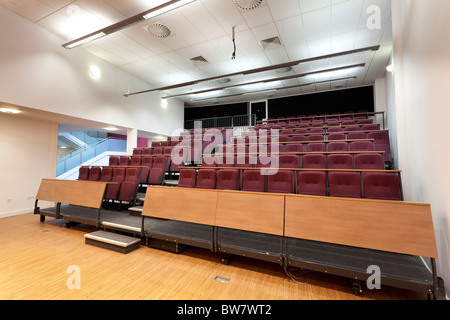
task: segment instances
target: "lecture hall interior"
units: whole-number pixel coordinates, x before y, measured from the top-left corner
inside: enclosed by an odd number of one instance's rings
[[[448,300],[450,277],[450,220],[448,127],[450,92],[450,42],[443,39],[450,28],[450,2],[441,0],[0,0],[0,243],[0,300],[157,300],[208,301],[403,300]]]

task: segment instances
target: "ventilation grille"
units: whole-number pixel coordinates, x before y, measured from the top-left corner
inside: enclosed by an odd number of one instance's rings
[[[283,45],[281,45],[281,41],[278,37],[274,37],[272,38],[267,39],[260,41],[260,43],[261,47],[265,50],[276,49],[274,48],[279,48]]]
[[[243,10],[247,11],[255,9],[261,6],[264,2],[264,0],[234,0],[235,3],[237,7]]]
[[[201,56],[196,56],[198,57],[195,57],[187,60],[189,61],[195,65],[196,66],[200,66],[208,64],[208,62],[205,58]]]
[[[146,31],[155,37],[160,39],[169,37],[171,34],[171,32],[169,28],[159,23],[154,23],[143,28],[146,30]]]

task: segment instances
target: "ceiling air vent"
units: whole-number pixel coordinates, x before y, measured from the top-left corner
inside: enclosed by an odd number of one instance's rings
[[[234,0],[236,6],[243,10],[247,11],[255,9],[259,7],[263,4],[264,0]]]
[[[160,39],[169,37],[171,34],[171,32],[169,28],[159,23],[155,23],[144,27],[144,29],[155,37]]]
[[[278,37],[275,37],[267,39],[260,41],[260,43],[261,47],[265,50],[275,49],[276,48],[280,48],[281,46],[281,41]]]
[[[208,64],[208,62],[205,58],[201,56],[199,56],[189,59],[188,60],[196,66],[200,66]]]

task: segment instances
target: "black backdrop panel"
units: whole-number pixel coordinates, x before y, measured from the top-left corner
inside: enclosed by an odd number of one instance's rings
[[[184,108],[185,117],[185,121],[190,120],[195,120],[200,119],[222,117],[226,116],[247,115],[248,113],[248,104],[246,102],[238,104],[222,105],[214,106],[191,108]]]
[[[326,113],[367,110],[369,112],[374,112],[374,95],[373,86],[367,86],[358,88],[303,95],[269,100],[268,110],[269,108],[269,118],[285,117]]]
[[[268,100],[269,118],[286,117],[327,113],[353,111],[351,112],[364,110],[370,112],[374,112],[374,90],[372,85],[364,87],[303,95]],[[192,120],[230,116],[245,115],[248,113],[248,104],[245,102],[235,104],[223,105],[219,105],[203,107],[185,108],[185,121]]]

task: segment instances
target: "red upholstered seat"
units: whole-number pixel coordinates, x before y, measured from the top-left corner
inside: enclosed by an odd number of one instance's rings
[[[326,196],[327,192],[326,173],[322,171],[302,171],[298,173],[298,179],[297,192],[298,194],[316,196]]]
[[[332,197],[358,198],[362,198],[361,185],[361,177],[359,172],[329,172],[329,195]]]

